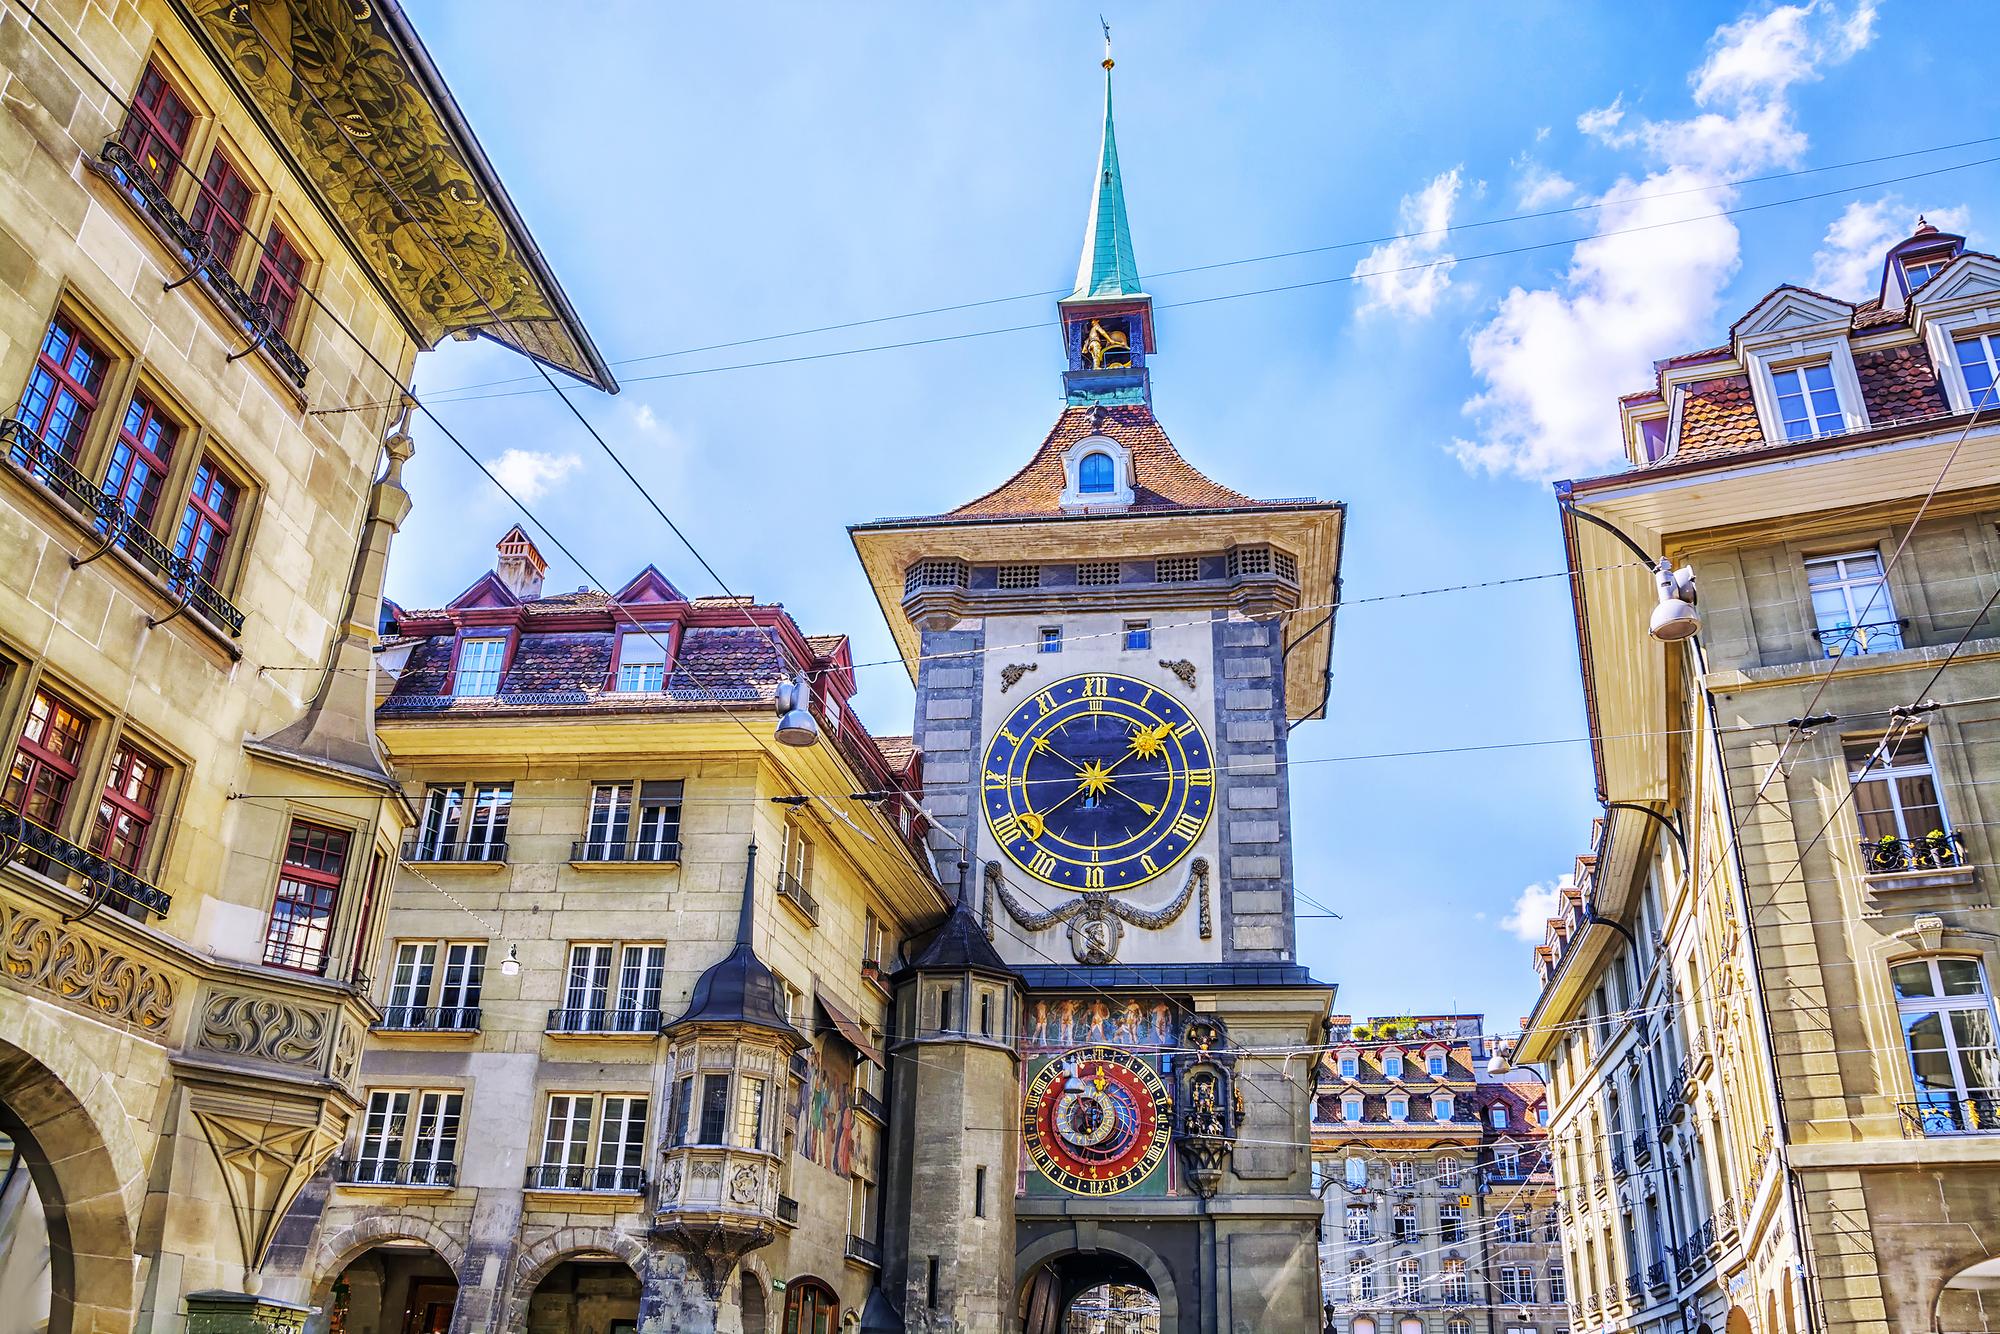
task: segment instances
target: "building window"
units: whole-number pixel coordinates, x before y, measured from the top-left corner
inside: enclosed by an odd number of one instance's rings
[[[1778,416],[1786,439],[1809,438],[1841,430],[1844,423],[1830,361],[1824,360],[1772,371],[1772,380],[1777,396]]]
[[[263,306],[273,330],[282,338],[287,336],[303,283],[305,263],[302,255],[281,227],[274,223],[259,257],[250,295],[253,302]]]
[[[405,1184],[413,1186],[449,1186],[455,1182],[455,1161],[463,1108],[463,1093],[456,1090],[375,1090],[370,1093],[359,1150],[342,1180],[355,1184]],[[414,1134],[408,1117],[413,1103],[417,1110]]]
[[[1360,1123],[1364,1117],[1364,1106],[1362,1097],[1350,1097],[1342,1100],[1342,1115],[1344,1120],[1351,1123]]]
[[[1414,1258],[1406,1258],[1395,1261],[1396,1295],[1400,1300],[1414,1300],[1420,1295],[1422,1281],[1421,1262]]]
[[[727,1125],[728,1087],[730,1077],[726,1074],[710,1073],[701,1076],[700,1110],[696,1143],[707,1145],[723,1145]]]
[[[1415,1183],[1415,1166],[1411,1160],[1399,1158],[1391,1161],[1389,1174],[1391,1186],[1406,1189]]]
[[[1450,1095],[1438,1095],[1433,1098],[1432,1108],[1434,1119],[1440,1122],[1450,1121],[1453,1115],[1454,1101]]]
[[[1463,1242],[1464,1238],[1463,1210],[1454,1203],[1439,1206],[1440,1241],[1447,1243]]]
[[[784,1334],[837,1334],[840,1329],[840,1307],[837,1297],[829,1288],[813,1279],[793,1279],[787,1286],[783,1327]],[[936,1307],[936,1257],[929,1258],[929,1306]]]
[[[1451,1303],[1466,1303],[1469,1299],[1469,1287],[1467,1279],[1466,1263],[1462,1258],[1452,1257],[1443,1261],[1441,1268],[1441,1295],[1444,1301]]]
[[[1387,1099],[1389,1119],[1393,1121],[1406,1121],[1408,1116],[1408,1097],[1392,1096]]]
[[[84,435],[98,403],[108,359],[66,316],[58,315],[51,321],[19,403],[19,420],[40,443],[15,444],[15,459],[32,467],[40,463],[40,450],[45,447],[67,461],[76,462]]]
[[[389,1029],[435,1029],[449,1032],[477,1029],[486,947],[485,942],[451,942],[443,944],[444,968],[440,979],[436,970],[441,943],[428,941],[399,943],[381,1027]],[[441,983],[436,990],[436,1011],[432,1009],[433,982]]]
[[[1151,649],[1151,630],[1150,621],[1145,620],[1125,621],[1123,629],[1123,648],[1128,651],[1147,650]]]
[[[621,693],[658,693],[664,690],[672,631],[664,626],[656,629],[628,630],[620,634],[617,649],[617,665],[614,677],[614,689]]]
[[[1499,1214],[1495,1222],[1495,1240],[1502,1243],[1518,1242],[1528,1240],[1528,1231],[1523,1216],[1517,1212],[1509,1210]],[[1511,1171],[1503,1174],[1512,1175]]]
[[[113,756],[109,777],[102,794],[91,845],[99,854],[129,871],[138,872],[145,854],[159,798],[163,769],[159,762],[129,742],[121,741]]]
[[[1354,1053],[1342,1053],[1339,1057],[1338,1067],[1340,1076],[1347,1079],[1355,1079],[1358,1075],[1358,1059]]]
[[[1446,1057],[1441,1054],[1432,1054],[1427,1059],[1427,1070],[1430,1075],[1436,1077],[1443,1077],[1446,1073]]]
[[[1383,1056],[1383,1072],[1385,1077],[1391,1079],[1400,1079],[1403,1075],[1403,1059],[1400,1054],[1390,1053]]]
[[[1908,292],[1913,293],[1950,264],[1952,256],[1947,252],[1905,259],[1902,264]]]
[[[1532,1269],[1526,1266],[1509,1265],[1500,1267],[1499,1284],[1503,1300],[1509,1304],[1530,1305],[1535,1302],[1535,1287]]]
[[[1345,1210],[1345,1234],[1348,1241],[1355,1242],[1365,1242],[1373,1239],[1372,1219],[1366,1205],[1349,1204]]]
[[[1454,1187],[1459,1184],[1462,1174],[1462,1166],[1460,1160],[1453,1158],[1444,1158],[1439,1161],[1438,1170],[1440,1184],[1447,1187]]]
[[[1392,1219],[1392,1237],[1395,1242],[1414,1242],[1418,1234],[1418,1222],[1413,1205],[1397,1207]]]
[[[1349,1260],[1348,1293],[1350,1301],[1359,1302],[1373,1301],[1376,1294],[1375,1276],[1372,1266],[1366,1258],[1357,1256]],[[1350,1234],[1350,1240],[1366,1240],[1366,1236],[1358,1238]]]
[[[1994,1009],[1981,963],[1974,958],[1932,957],[1892,965],[1890,971],[1917,1099],[1916,1113],[1926,1134],[2000,1129],[2000,1051],[1996,1051]]]
[[[1061,652],[1063,639],[1061,627],[1057,626],[1044,626],[1039,629],[1039,652],[1046,654]]]
[[[1855,805],[1864,839],[1877,844],[1922,841],[1935,832],[1941,837],[1950,831],[1937,791],[1935,771],[1924,734],[1899,736],[1894,742],[1850,742],[1844,747],[1850,779],[1854,784]]]
[[[814,845],[796,821],[789,821],[784,825],[780,851],[780,892],[789,894],[795,902],[809,902],[814,870]]]
[[[1080,462],[1078,468],[1078,490],[1084,494],[1109,494],[1115,490],[1115,467],[1109,455],[1101,452],[1094,452],[1085,456]]]
[[[1197,582],[1200,578],[1199,559],[1194,556],[1171,556],[1157,558],[1155,564],[1155,578],[1158,583]]]
[[[665,946],[649,944],[627,944],[620,950],[608,943],[572,944],[562,1009],[553,1016],[552,1031],[632,1033],[651,1032],[659,1027]],[[618,961],[616,994],[612,990],[614,953]]]
[[[1112,586],[1120,583],[1122,570],[1119,561],[1090,561],[1080,562],[1077,567],[1077,583],[1081,586]]]
[[[264,956],[264,964],[313,973],[325,972],[341,878],[349,851],[349,833],[296,819],[291,825],[268,928]]]
[[[1002,590],[1022,590],[1039,588],[1041,584],[1041,566],[1037,564],[1010,564],[998,566],[995,585]]]
[[[1566,1277],[1564,1268],[1560,1260],[1550,1263],[1548,1272],[1549,1302],[1554,1305],[1564,1305],[1567,1301]]]
[[[490,697],[498,694],[508,640],[505,636],[468,637],[460,641],[452,691],[455,697]]]
[[[59,825],[66,810],[71,789],[76,780],[83,745],[88,729],[88,720],[70,704],[45,690],[37,690],[32,698],[4,793],[4,803],[33,822],[52,829]]]
[[[1508,1110],[1504,1105],[1495,1105],[1490,1110],[1490,1123],[1493,1128],[1500,1129],[1506,1129],[1509,1121]]]
[[[1367,1162],[1361,1157],[1349,1157],[1344,1160],[1344,1178],[1349,1187],[1358,1189],[1367,1187]]]
[[[1817,629],[1815,637],[1827,657],[1893,650],[1903,648],[1901,625],[1895,614],[1880,552],[1866,551],[1808,559],[1805,563],[1808,590]]]
[[[216,268],[226,272],[233,270],[242,239],[247,230],[247,217],[251,200],[251,189],[219,147],[212,152],[191,213],[190,222],[204,237]]]
[[[1470,1321],[1462,1317],[1456,1317],[1447,1322],[1447,1334],[1471,1334],[1472,1327]],[[1446,1300],[1466,1300],[1464,1299],[1451,1299]]]
[[[149,396],[142,392],[133,396],[119,430],[102,490],[141,528],[150,528],[157,510],[159,496],[180,429],[161,413]]]
[[[554,1190],[633,1191],[643,1186],[644,1141],[649,1099],[620,1095],[557,1095],[550,1096],[540,1163],[531,1173],[531,1187]]]
[[[637,1029],[658,1027],[664,974],[665,946],[656,944],[637,945],[627,944],[621,951],[618,993],[616,1010],[618,1023]]]
[[[131,109],[120,135],[121,143],[143,170],[150,174],[163,190],[170,188],[185,151],[188,134],[193,122],[192,113],[157,66],[149,62],[133,97]]]
[[[646,861],[678,861],[680,857],[680,832],[685,780],[645,780],[639,784],[639,824],[636,850],[638,859]]]
[[[1995,387],[2000,380],[2000,333],[1988,332],[1960,335],[1954,338],[1954,348],[1971,407],[1992,405],[2000,396]]]
[[[394,1181],[402,1162],[408,1127],[408,1115],[411,1093],[407,1090],[374,1090],[370,1095],[359,1148],[352,1170],[352,1180],[361,1183]]]
[[[600,783],[594,785],[586,823],[586,840],[579,860],[623,860],[628,843],[633,789],[630,783]]]
[[[212,457],[204,457],[196,470],[175,544],[175,554],[189,562],[198,575],[212,584],[220,581],[230,534],[240,505],[241,489]]]
[[[1546,1104],[1540,1104],[1535,1110],[1535,1119],[1538,1125],[1545,1127],[1549,1124],[1549,1109]]]
[[[986,1168],[981,1165],[975,1167],[973,1201],[973,1216],[978,1217],[985,1217],[985,1200]]]
[[[1502,1178],[1514,1178],[1521,1175],[1518,1152],[1509,1146],[1495,1150],[1493,1162],[1495,1174]]]

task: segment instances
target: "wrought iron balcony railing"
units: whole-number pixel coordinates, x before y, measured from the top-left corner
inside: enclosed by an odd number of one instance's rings
[[[1646,1287],[1642,1276],[1636,1272],[1626,1275],[1625,1284],[1625,1290],[1628,1297],[1635,1301],[1643,1301],[1646,1294]]]
[[[332,1162],[332,1178],[340,1184],[442,1189],[456,1186],[456,1163],[448,1160],[411,1162],[341,1157]]]
[[[776,1213],[779,1223],[796,1226],[799,1220],[799,1203],[795,1198],[781,1194],[778,1198]]]
[[[583,839],[572,842],[571,862],[597,863],[678,863],[681,858],[681,846],[678,842]]]
[[[418,836],[405,840],[399,850],[399,859],[404,862],[423,863],[505,863],[508,859],[508,845],[504,840],[464,843],[433,837]]]
[[[152,220],[166,239],[178,249],[191,277],[196,277],[236,321],[250,341],[249,347],[230,356],[231,361],[260,346],[295,385],[303,387],[310,371],[307,364],[273,322],[268,308],[245,292],[223,264],[216,262],[206,236],[179,212],[150,172],[138,163],[124,144],[115,139],[107,142],[100,153],[101,172],[123,187],[129,199]]]
[[[1876,839],[1861,839],[1859,845],[1864,857],[1866,871],[1871,874],[1921,870],[1951,869],[1967,865],[1963,837],[1959,832],[1933,831],[1922,838],[1908,839],[1886,836]]]
[[[167,592],[233,637],[240,637],[244,614],[217,590],[190,561],[178,555],[152,533],[135,522],[116,497],[96,486],[61,452],[15,417],[0,418],[0,440],[6,444],[5,457],[10,466],[54,495],[101,538],[124,549],[139,565],[162,582]]]
[[[880,1249],[877,1243],[867,1238],[851,1234],[846,1237],[845,1258],[880,1269]]]
[[[381,1020],[374,1027],[379,1031],[469,1033],[480,1030],[482,1010],[477,1006],[431,1007],[393,1006],[385,1007]]]
[[[662,1010],[655,1008],[552,1009],[548,1011],[547,1032],[553,1034],[632,1034],[657,1035],[662,1021]]]
[[[1648,1287],[1654,1289],[1661,1289],[1667,1286],[1668,1281],[1666,1264],[1664,1260],[1657,1260],[1649,1264],[1646,1275],[1646,1282]]]
[[[568,1191],[598,1193],[640,1193],[645,1189],[647,1178],[646,1170],[636,1167],[587,1166],[556,1164],[529,1166],[526,1176],[526,1189],[541,1191]]]
[[[816,923],[819,915],[819,904],[797,877],[787,873],[781,873],[778,879],[778,896],[800,910],[807,918]]]
[[[32,821],[10,807],[0,806],[0,866],[15,860],[37,872],[67,883],[72,876],[81,878],[82,886],[72,885],[93,900],[101,900],[118,911],[143,920],[145,915],[165,916],[172,905],[170,896],[134,873]]]
[[[1902,1129],[1905,1138],[2000,1133],[2000,1090],[1986,1090],[1969,1093],[1947,1092],[1927,1092],[1916,1101],[1898,1105]]]
[[[883,1123],[887,1121],[886,1108],[881,1098],[870,1090],[856,1087],[855,1094],[856,1107],[863,1113]]]
[[[1903,631],[1910,623],[1906,618],[1855,625],[1846,625],[1816,629],[1810,633],[1828,658],[1886,652],[1904,648]]]

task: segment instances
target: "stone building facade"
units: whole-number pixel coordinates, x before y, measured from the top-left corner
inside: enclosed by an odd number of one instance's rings
[[[267,1270],[276,1223],[361,1111],[359,1064],[388,868],[410,814],[371,737],[370,650],[387,544],[410,505],[398,479],[410,442],[387,425],[416,354],[448,333],[486,333],[609,388],[610,380],[397,6],[57,1],[0,12],[0,393],[0,674],[0,1132],[34,1184],[8,1204],[4,1292],[33,1294],[5,1315],[59,1331],[180,1331],[195,1308],[234,1318],[292,1295],[281,1269]],[[377,175],[360,171],[347,120],[319,114],[364,86]],[[439,275],[455,270],[513,296],[501,311],[468,306]],[[417,193],[438,212],[420,218],[395,200]],[[44,1257],[39,1276],[11,1272],[20,1257]]]
[[[1923,223],[1884,255],[1878,293],[1855,304],[1789,285],[1774,290],[1733,325],[1723,346],[1662,360],[1656,385],[1620,400],[1629,469],[1559,486],[1604,820],[1537,961],[1545,988],[1515,1059],[1547,1063],[1578,1325],[1590,1329],[1989,1330],[1995,1196],[2000,1193],[1993,985],[2000,929],[1985,882],[1992,873],[1993,698],[2000,692],[2000,534],[1993,481],[2000,453],[1991,404],[2000,326],[2000,262]],[[1700,633],[1662,646],[1646,635],[1662,584],[1628,567],[1640,553],[1667,558],[1666,597],[1694,588]]]
[[[1324,1334],[1548,1334],[1567,1325],[1563,1266],[1554,1225],[1553,1184],[1545,1146],[1547,1106],[1541,1084],[1518,1070],[1496,1078],[1486,1070],[1492,1048],[1479,1015],[1425,1015],[1352,1020],[1338,1015],[1321,1065],[1313,1126],[1315,1190],[1323,1202],[1319,1249]]]
[[[357,1117],[331,1169],[310,1187],[286,1229],[330,1328],[361,1334],[449,1316],[451,1331],[766,1330],[858,1310],[875,1283],[886,1106],[882,1037],[898,947],[949,903],[931,875],[913,805],[921,768],[908,738],[874,739],[851,712],[856,683],[845,636],[805,636],[782,608],[731,597],[687,598],[651,566],[614,592],[544,593],[542,556],[517,528],[500,541],[494,566],[444,609],[390,611],[382,657],[396,676],[379,709],[378,731],[417,812],[390,896]],[[774,692],[807,676],[820,742],[797,748],[772,741]]]

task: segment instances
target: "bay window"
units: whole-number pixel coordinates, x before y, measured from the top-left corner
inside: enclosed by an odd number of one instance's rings
[[[299,819],[291,823],[267,930],[264,957],[265,965],[322,974],[327,966],[339,891],[349,852],[349,833]]]
[[[2000,1130],[2000,1049],[1996,1049],[1996,1027],[1991,994],[1982,964],[1976,958],[1939,956],[1892,964],[1890,974],[1917,1101],[1904,1115],[1926,1135]]]

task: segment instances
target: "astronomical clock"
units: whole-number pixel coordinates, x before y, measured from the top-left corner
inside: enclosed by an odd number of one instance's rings
[[[1027,1156],[1044,1181],[1074,1195],[1113,1195],[1149,1185],[1165,1188],[1157,1178],[1170,1143],[1173,1123],[1171,1098],[1161,1077],[1150,1062],[1115,1046],[1085,1046],[1071,1049],[1046,1060],[1028,1082],[1023,1108],[1023,1136]]]

